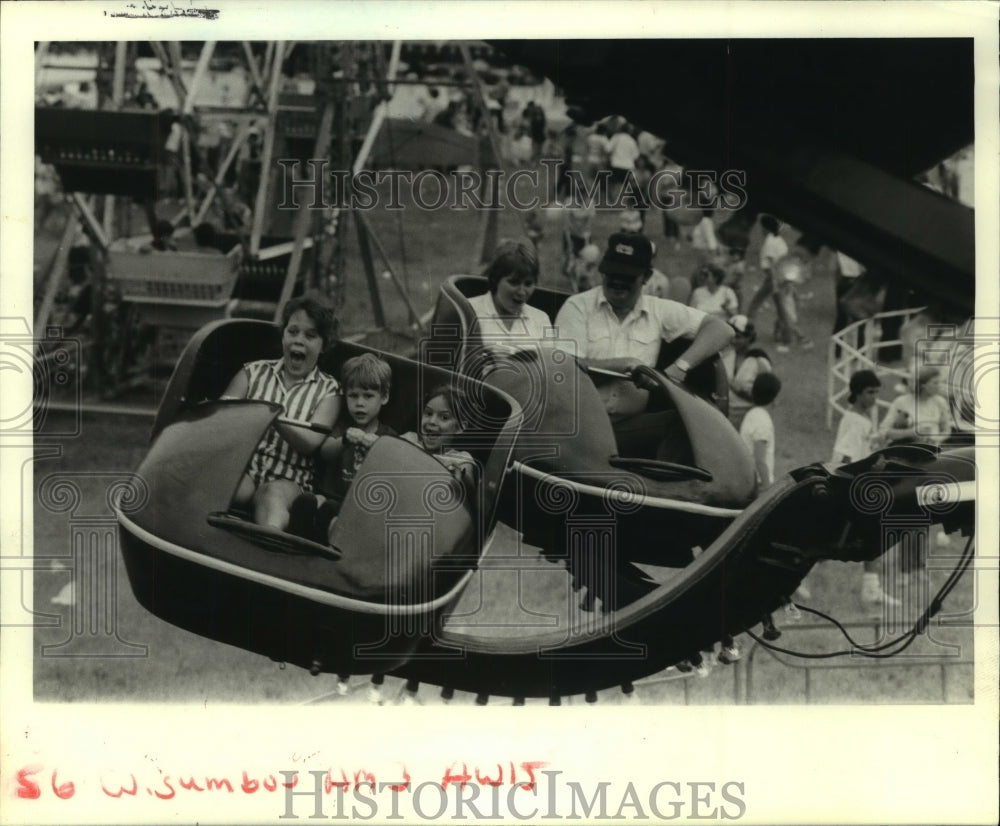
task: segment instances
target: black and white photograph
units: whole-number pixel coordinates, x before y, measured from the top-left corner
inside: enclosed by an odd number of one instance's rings
[[[997,737],[998,191],[998,12],[992,3],[654,3],[282,4],[120,2],[3,4],[1,506],[2,510],[2,823],[272,822],[303,817],[415,822],[498,820],[736,820],[747,822],[997,822]]]

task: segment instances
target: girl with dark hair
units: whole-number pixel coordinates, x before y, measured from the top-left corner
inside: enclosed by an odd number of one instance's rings
[[[466,415],[468,408],[468,401],[458,389],[448,385],[439,385],[426,394],[418,432],[407,432],[400,437],[421,448],[441,462],[463,485],[470,486],[474,484],[476,467],[474,458],[467,452],[453,447],[456,438],[467,428]]]
[[[282,530],[288,527],[290,506],[301,492],[311,490],[314,471],[313,458],[326,437],[311,426],[329,430],[337,420],[341,404],[340,388],[336,380],[318,368],[319,355],[334,341],[335,320],[331,309],[312,297],[304,296],[288,301],[282,312],[282,359],[248,362],[231,380],[222,398],[252,399],[275,402],[283,406],[283,418],[302,424],[278,421],[267,431],[253,454],[248,470],[241,481],[233,501],[236,506],[250,506],[256,523]]]

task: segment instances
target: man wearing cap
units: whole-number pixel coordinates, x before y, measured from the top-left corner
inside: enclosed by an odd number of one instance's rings
[[[733,338],[733,329],[720,319],[674,301],[643,294],[642,289],[652,272],[653,247],[649,239],[639,233],[614,233],[610,238],[599,268],[603,277],[601,285],[567,298],[556,318],[559,339],[575,343],[575,355],[583,366],[627,374],[640,365],[655,366],[662,340],[671,341],[679,337],[691,338],[691,344],[664,372],[671,381],[682,382],[689,370],[722,350]],[[629,455],[633,446],[640,451],[639,442],[645,443],[653,430],[663,434],[662,414],[652,414],[658,421],[642,421],[649,394],[629,380],[621,378],[599,383],[598,389],[616,432],[623,455]]]

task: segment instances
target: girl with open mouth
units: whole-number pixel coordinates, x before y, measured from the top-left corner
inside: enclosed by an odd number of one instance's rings
[[[314,298],[304,296],[288,302],[283,309],[282,359],[247,362],[230,382],[223,398],[251,399],[275,402],[283,406],[282,419],[269,428],[255,450],[247,472],[242,479],[233,500],[235,506],[249,508],[256,523],[284,531],[288,527],[290,506],[300,493],[311,491],[314,468],[313,458],[339,414],[341,402],[340,386],[335,379],[318,368],[317,363],[322,352],[332,342],[335,322],[332,310]]]

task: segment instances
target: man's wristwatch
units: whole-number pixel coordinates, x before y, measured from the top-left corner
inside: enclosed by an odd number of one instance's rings
[[[678,367],[682,372],[687,373],[690,369],[691,365],[687,361],[682,358],[678,358],[673,362],[673,366]]]

